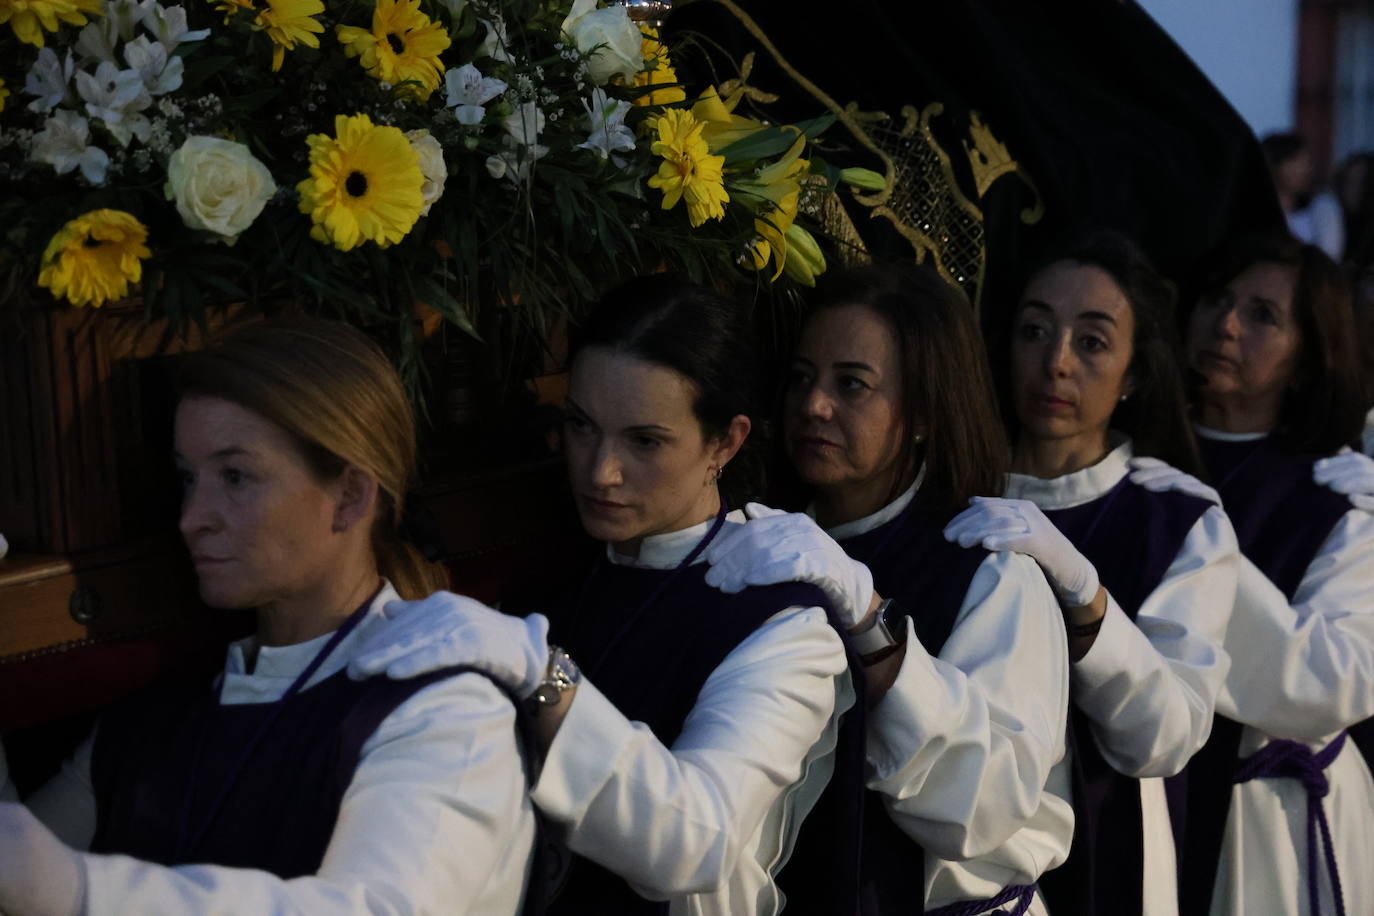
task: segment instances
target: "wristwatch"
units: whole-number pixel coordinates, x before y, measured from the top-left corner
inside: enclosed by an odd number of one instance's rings
[[[544,678],[537,686],[527,701],[531,711],[537,713],[543,709],[557,705],[565,693],[573,688],[580,682],[581,674],[580,669],[567,652],[558,646],[550,646],[548,662]]]
[[[888,598],[881,601],[873,616],[873,621],[864,631],[850,634],[851,644],[856,652],[865,663],[871,663],[882,659],[872,657],[881,653],[883,658],[893,649],[906,641],[907,629],[905,622],[908,612],[894,599]]]

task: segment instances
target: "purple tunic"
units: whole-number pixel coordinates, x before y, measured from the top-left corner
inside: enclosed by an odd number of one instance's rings
[[[1091,721],[1075,706],[1071,706],[1067,736],[1073,755],[1074,836],[1069,857],[1063,865],[1041,877],[1040,887],[1052,912],[1080,914],[1140,914],[1142,895],[1143,830],[1138,779],[1118,773],[1102,756],[1092,735]],[[1176,491],[1154,493],[1123,479],[1111,491],[1090,502],[1067,509],[1047,510],[1045,514],[1094,565],[1103,586],[1132,621],[1178,555],[1191,529],[1213,503]],[[1171,803],[1170,810],[1178,834],[1181,813]]]
[[[674,571],[617,566],[601,558],[574,603],[551,612],[550,640],[565,647],[580,663],[589,680],[628,718],[647,724],[662,744],[673,744],[708,677],[736,646],[774,615],[792,606],[829,608],[829,602],[817,586],[795,583],[748,589],[729,596],[705,584],[706,563]],[[563,888],[549,908],[552,913],[601,914],[667,913],[668,903],[642,899],[624,879],[588,859],[576,855]]]
[[[1351,508],[1348,498],[1312,481],[1312,464],[1322,456],[1284,453],[1271,439],[1231,442],[1200,438],[1203,456],[1235,529],[1242,553],[1292,601],[1306,570],[1338,522]],[[1180,911],[1183,916],[1209,913],[1237,766],[1242,725],[1218,714],[1208,742],[1174,781],[1173,790],[1185,779],[1189,820],[1180,853]]]
[[[265,870],[285,879],[316,873],[323,860],[344,794],[353,779],[363,745],[390,713],[425,686],[468,669],[445,669],[407,681],[382,678],[352,681],[343,670],[290,698],[231,786],[223,804],[212,814],[211,809],[242,756],[242,750],[278,703],[219,705],[216,694],[202,683],[179,689],[155,688],[118,705],[101,719],[93,749],[92,774],[97,806],[97,827],[92,852],[125,854],[167,866],[200,863]],[[186,848],[186,823],[204,834],[192,848]]]

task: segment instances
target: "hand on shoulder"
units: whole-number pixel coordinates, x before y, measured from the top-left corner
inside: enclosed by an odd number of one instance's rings
[[[748,587],[790,582],[807,582],[821,588],[833,604],[838,615],[852,628],[868,614],[873,595],[872,575],[867,567],[851,558],[813,519],[802,513],[788,513],[750,502],[745,509],[748,519],[745,523],[727,526],[706,550],[705,558],[711,567],[706,576],[706,583],[726,593],[736,593]]]
[[[1352,450],[1348,450],[1334,456],[1319,460],[1313,464],[1313,478],[1315,482],[1339,493],[1347,495],[1354,506],[1367,511],[1374,511],[1374,458]]]
[[[1216,490],[1194,477],[1157,458],[1140,456],[1130,459],[1129,465],[1132,469],[1130,476],[1131,482],[1152,492],[1175,491],[1207,500],[1219,506],[1222,502]]]

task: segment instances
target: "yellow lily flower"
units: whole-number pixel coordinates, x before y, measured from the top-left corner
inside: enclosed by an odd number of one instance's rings
[[[784,156],[747,179],[730,183],[737,200],[755,212],[754,228],[761,238],[749,251],[756,269],[762,269],[772,257],[775,263],[774,280],[782,273],[787,256],[786,233],[796,219],[801,189],[800,179],[809,171],[809,161],[799,158],[805,147],[805,137],[800,134]]]
[[[825,272],[827,266],[824,255],[814,237],[804,227],[794,224],[785,232],[789,248],[789,255],[786,261],[785,268],[787,275],[796,282],[811,287],[815,286],[816,277]]]
[[[703,125],[702,135],[713,153],[728,146],[734,142],[766,128],[765,124],[757,120],[732,114],[744,94],[744,89],[738,89],[722,100],[714,86],[710,86],[701,95],[691,110],[693,117]]]

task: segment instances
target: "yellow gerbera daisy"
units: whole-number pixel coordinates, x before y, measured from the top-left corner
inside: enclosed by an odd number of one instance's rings
[[[656,90],[633,98],[634,104],[642,106],[655,105],[665,105],[685,101],[687,96],[680,84],[665,45],[660,41],[658,30],[641,23],[640,28],[643,37],[641,43],[641,54],[645,61],[645,68],[636,74],[634,82],[635,87],[670,86],[666,89]]]
[[[141,281],[142,260],[151,254],[146,246],[147,228],[128,212],[99,208],[69,222],[53,236],[43,255],[38,284],[50,290],[55,297],[65,297],[74,305],[99,307],[109,300],[127,296],[129,284]]]
[[[680,109],[667,109],[655,122],[658,138],[651,147],[651,153],[664,157],[657,174],[649,179],[648,184],[663,191],[662,209],[671,209],[682,198],[686,197],[689,220],[694,228],[708,219],[721,219],[725,215],[723,206],[730,198],[724,188],[722,173],[724,157],[710,154],[706,141],[701,136],[703,125],[694,118],[690,112]]]
[[[395,85],[407,81],[415,81],[421,88],[408,87],[420,98],[427,99],[440,83],[443,69],[439,54],[450,46],[450,39],[442,24],[431,20],[419,8],[420,0],[379,0],[374,9],[371,30],[350,26],[337,26],[337,35],[348,56],[357,57],[368,74],[378,80]]]
[[[102,15],[100,0],[0,0],[0,26],[8,22],[19,40],[40,48],[44,47],[44,31],[55,32],[61,22],[73,25],[83,25],[87,23],[87,15],[97,16]]]
[[[314,133],[307,138],[310,150],[310,177],[299,183],[300,210],[313,218],[312,238],[346,251],[370,239],[383,248],[403,238],[417,222],[424,206],[422,187],[425,181],[417,153],[400,128],[374,125],[367,115],[335,116],[336,138]]]
[[[271,69],[275,72],[280,69],[286,50],[292,50],[299,44],[314,48],[320,47],[316,34],[324,32],[324,26],[312,17],[324,12],[325,8],[321,0],[265,0],[266,8],[259,12],[255,20],[257,26],[266,30],[274,45]]]

